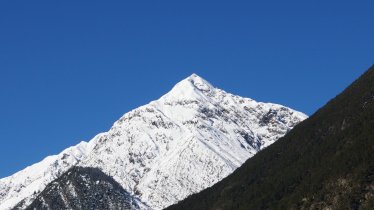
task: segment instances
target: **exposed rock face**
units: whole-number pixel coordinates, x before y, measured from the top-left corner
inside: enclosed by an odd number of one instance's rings
[[[139,209],[138,201],[134,198],[126,191],[112,178],[95,168],[91,168],[73,167],[66,172],[59,178],[46,186],[46,188],[41,192],[27,209],[30,210],[44,210],[67,209],[75,210],[88,209],[113,209],[124,210]],[[142,207],[146,207],[144,204]]]

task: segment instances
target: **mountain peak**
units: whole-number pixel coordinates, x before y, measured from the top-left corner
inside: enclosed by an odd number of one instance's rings
[[[167,94],[162,97],[162,99],[169,101],[190,100],[199,98],[204,97],[205,93],[209,92],[215,88],[207,81],[201,77],[194,73],[193,74],[177,83]]]
[[[185,79],[188,81],[196,88],[199,90],[205,91],[209,91],[212,88],[214,88],[210,83],[201,77],[194,73],[192,75]]]
[[[176,88],[181,88],[179,89],[188,88],[196,89],[199,91],[208,91],[214,88],[210,83],[201,77],[194,73],[188,77],[184,79],[175,85],[173,89]]]

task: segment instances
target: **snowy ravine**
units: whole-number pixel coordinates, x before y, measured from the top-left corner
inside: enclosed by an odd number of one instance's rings
[[[257,102],[251,99],[237,96],[216,88],[200,77],[194,74],[176,84],[172,90],[157,100],[133,110],[127,113],[117,121],[109,131],[98,135],[88,142],[82,142],[75,146],[69,148],[57,155],[48,157],[41,161],[13,175],[0,180],[0,209],[8,209],[13,207],[21,201],[27,206],[46,186],[74,165],[100,168],[105,173],[113,177],[127,191],[154,209],[161,209],[175,203],[193,193],[198,192],[214,184],[228,175],[260,150],[268,146],[284,135],[297,124],[306,118],[306,115],[283,106],[275,104]]]

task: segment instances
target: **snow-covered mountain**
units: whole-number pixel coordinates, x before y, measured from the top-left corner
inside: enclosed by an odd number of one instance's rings
[[[200,77],[194,74],[175,85],[171,91],[157,100],[133,110],[127,113],[117,121],[109,131],[98,135],[88,142],[82,142],[75,146],[69,148],[57,155],[48,157],[41,161],[13,175],[0,180],[0,209],[10,209],[20,202],[26,207],[47,185],[75,165],[98,168],[108,175],[114,178],[126,191],[154,209],[161,209],[175,203],[193,193],[199,192],[224,178],[245,162],[249,158],[281,137],[308,116],[281,105],[257,102],[251,99],[237,96],[216,88]]]

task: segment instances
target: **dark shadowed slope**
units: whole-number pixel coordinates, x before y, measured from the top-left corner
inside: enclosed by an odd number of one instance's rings
[[[120,210],[129,209],[139,209],[139,201],[135,199],[118,184],[115,180],[108,176],[98,169],[94,168],[73,167],[56,180],[51,183],[41,192],[27,209],[30,210],[34,209],[43,210],[66,209],[72,209],[76,210],[85,209],[116,209]]]
[[[332,100],[308,119],[297,126],[286,136],[253,157],[231,175],[212,187],[190,197],[176,205],[170,207],[169,210],[179,209],[292,209],[374,209],[374,67],[371,67],[368,71],[352,84],[342,93]]]

